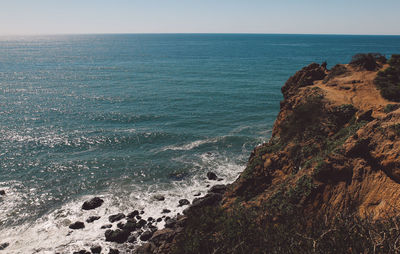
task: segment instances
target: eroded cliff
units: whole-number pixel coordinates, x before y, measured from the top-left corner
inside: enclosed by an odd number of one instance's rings
[[[400,87],[396,80],[400,75],[399,56],[395,56],[387,63],[385,58],[377,54],[357,55],[350,64],[338,65],[329,70],[323,65],[313,63],[299,71],[286,82],[282,89],[284,99],[269,142],[255,148],[244,171],[236,181],[219,193],[214,191],[187,210],[185,216],[178,219],[180,226],[168,231],[168,241],[150,241],[142,251],[153,253],[334,253],[343,252],[356,253],[373,251],[383,253],[400,251],[397,245],[399,230],[397,225],[400,206],[400,106],[392,92],[388,94],[387,87],[394,90]],[[392,84],[385,83],[384,75]]]

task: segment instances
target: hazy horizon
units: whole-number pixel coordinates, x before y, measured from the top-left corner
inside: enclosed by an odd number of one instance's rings
[[[76,0],[64,1],[39,0],[35,1],[20,0],[3,3],[0,12],[0,36],[25,35],[82,34],[207,34],[322,34],[345,35],[400,35],[400,16],[396,14],[400,7],[400,1],[388,0],[383,3],[370,0],[343,0],[324,2],[313,0],[304,0],[300,1],[290,0],[282,2],[256,0],[250,1],[239,0],[235,1],[221,0],[217,2],[210,0],[198,1],[160,0],[140,1],[116,0],[112,2],[104,0],[94,0],[80,1]]]

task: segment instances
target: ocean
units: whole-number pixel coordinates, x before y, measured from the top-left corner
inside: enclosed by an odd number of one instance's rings
[[[208,186],[216,183],[206,179],[206,172],[213,171],[222,179],[219,183],[229,183],[235,180],[243,169],[253,148],[269,139],[282,97],[280,90],[285,81],[299,69],[312,62],[320,63],[327,61],[329,68],[338,63],[348,63],[355,53],[378,52],[388,56],[400,52],[400,36],[217,34],[121,34],[117,35],[72,35],[0,37],[0,190],[5,190],[6,195],[0,197],[0,242],[10,243],[6,253],[50,253],[77,250],[82,247],[103,244],[104,231],[99,227],[107,222],[108,215],[119,212],[127,213],[135,209],[144,210],[144,217],[160,218],[162,209],[171,209],[171,215],[182,212],[185,207],[177,207],[178,200],[184,198],[192,200],[197,192],[204,194]],[[86,225],[85,229],[71,232],[67,225],[77,220],[84,220],[91,215],[101,215],[102,219]],[[81,211],[82,202],[96,196],[102,197],[106,202],[94,211]],[[165,201],[154,201],[151,197],[155,194],[165,195]]]

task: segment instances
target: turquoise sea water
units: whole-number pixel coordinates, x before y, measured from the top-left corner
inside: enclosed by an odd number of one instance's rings
[[[182,197],[192,198],[195,192],[204,192],[206,171],[214,171],[228,182],[234,180],[243,168],[253,147],[268,140],[282,97],[279,89],[295,71],[310,63],[328,61],[328,68],[337,63],[347,63],[356,52],[379,52],[386,55],[400,52],[400,37],[390,36],[287,35],[188,34],[184,35],[80,35],[21,37],[0,37],[0,189],[6,189],[7,195],[0,198],[0,235],[12,243],[9,250],[22,251],[29,242],[34,250],[40,252],[65,244],[65,234],[69,229],[61,230],[69,220],[87,216],[78,210],[83,200],[96,194],[106,198],[105,208],[98,212],[106,214],[112,211],[126,211],[134,207],[142,208],[149,214],[157,214],[160,208],[171,207],[175,209],[177,200]],[[96,238],[93,234],[72,235],[68,242],[84,245],[87,235]],[[152,203],[149,197],[152,193],[163,193],[167,197],[165,203]]]

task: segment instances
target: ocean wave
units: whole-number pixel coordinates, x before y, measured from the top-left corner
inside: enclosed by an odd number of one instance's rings
[[[212,139],[207,139],[194,141],[180,146],[173,145],[167,146],[160,150],[164,151],[168,150],[181,151],[185,150],[186,151],[191,150],[202,145],[210,143],[214,143],[218,142],[218,138],[210,138]]]
[[[208,185],[217,183],[206,179],[206,173],[209,169],[224,179],[217,184],[226,184],[235,180],[244,167],[228,158],[215,153],[205,153],[199,155],[198,165],[193,166],[201,168],[194,176],[183,181],[172,181],[168,183],[154,183],[150,185],[142,184],[131,184],[125,187],[119,183],[112,184],[106,192],[96,194],[106,201],[101,207],[90,211],[81,210],[82,203],[94,196],[83,196],[51,211],[34,221],[27,222],[19,226],[7,227],[0,227],[0,235],[2,235],[2,242],[9,242],[8,253],[52,253],[56,252],[67,253],[83,249],[88,249],[94,245],[101,245],[105,251],[116,246],[112,243],[103,242],[104,230],[99,229],[103,225],[108,223],[108,216],[120,212],[128,213],[136,209],[144,211],[143,218],[159,218],[163,216],[162,212],[165,208],[172,211],[167,216],[172,216],[182,212],[187,207],[178,207],[178,200],[185,198],[192,201],[197,193],[206,194]],[[102,216],[99,220],[92,223],[85,223],[85,229],[72,231],[68,227],[70,223],[77,221],[84,221],[90,216]],[[153,201],[152,196],[159,193],[165,197],[165,201]],[[156,225],[161,229],[165,224],[161,222]],[[17,199],[13,201],[21,205],[22,200]],[[7,199],[7,203],[12,201]]]

